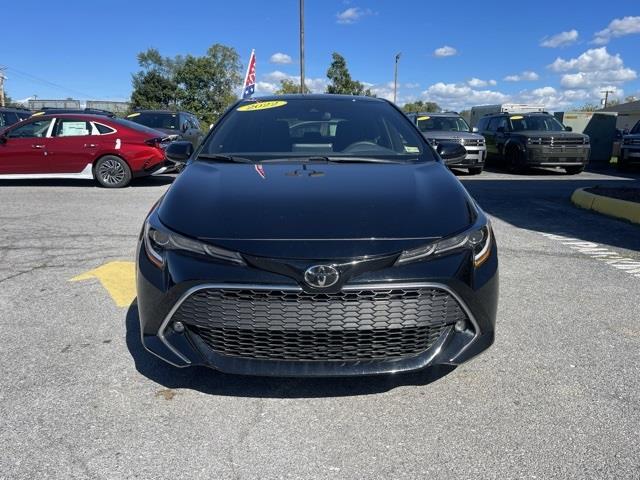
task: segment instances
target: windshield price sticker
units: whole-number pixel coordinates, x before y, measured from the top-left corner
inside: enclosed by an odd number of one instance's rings
[[[127,114],[127,118],[131,118],[136,117],[140,115],[140,113],[133,113],[128,115]]]
[[[418,121],[422,121],[430,119],[430,116],[422,116],[417,118]]]
[[[419,153],[419,148],[415,146],[405,146],[404,148],[406,153]]]
[[[510,119],[513,120],[519,120],[523,119],[523,116],[519,115],[517,116],[511,116]]]
[[[264,102],[258,102],[240,106],[236,110],[241,112],[248,111],[254,111],[275,108],[283,106],[287,104],[287,101],[266,101]]]

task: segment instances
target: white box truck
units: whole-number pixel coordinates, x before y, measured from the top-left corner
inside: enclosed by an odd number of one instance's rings
[[[498,113],[521,113],[544,112],[546,107],[539,105],[523,104],[509,103],[504,104],[476,106],[471,108],[470,116],[470,120],[469,122],[471,127],[476,127],[479,119],[486,115]]]

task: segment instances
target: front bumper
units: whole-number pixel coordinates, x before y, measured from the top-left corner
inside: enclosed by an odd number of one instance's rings
[[[447,163],[447,166],[456,167],[483,167],[486,160],[486,146],[465,146],[467,153],[464,159],[453,163]]]
[[[138,306],[142,343],[148,351],[176,367],[205,366],[227,373],[269,376],[346,376],[380,374],[419,370],[435,364],[456,365],[465,362],[493,344],[498,290],[497,254],[494,242],[489,260],[478,269],[469,268],[470,254],[463,252],[429,261],[361,273],[342,286],[336,294],[347,299],[358,291],[381,292],[403,289],[410,291],[429,289],[452,298],[448,305],[465,318],[464,329],[456,329],[454,322],[460,318],[450,313],[444,322],[433,321],[437,327],[427,348],[404,355],[386,355],[404,344],[396,342],[388,348],[388,336],[401,335],[408,323],[421,320],[420,307],[410,302],[402,304],[397,298],[360,304],[335,302],[326,295],[318,302],[292,308],[295,295],[309,296],[302,286],[287,276],[254,268],[229,265],[205,260],[177,252],[168,254],[166,267],[162,271],[150,262],[141,243],[138,248],[137,275]],[[251,302],[220,305],[191,302],[201,292],[225,292],[234,295],[242,291],[264,298],[277,294],[286,303]],[[342,340],[345,334],[363,333],[362,328],[369,321],[373,340],[358,343]],[[377,358],[357,357],[364,344],[367,349],[373,345],[379,354]],[[347,345],[352,349],[348,351],[338,350],[331,340],[339,337],[341,348]],[[204,332],[208,319],[223,324]],[[308,358],[300,357],[300,343],[310,351]],[[219,347],[216,335],[227,338],[225,346]],[[440,303],[433,310],[434,317],[447,304]],[[312,355],[319,339],[329,339],[316,348],[317,358]],[[180,321],[185,329],[174,329],[174,321]],[[229,316],[240,319],[232,325],[228,320]],[[277,331],[268,335],[264,331],[278,327]],[[380,331],[380,321],[388,330]],[[260,324],[261,332],[255,332],[256,324]]]
[[[620,157],[622,162],[630,164],[640,163],[640,147],[636,146],[625,146],[623,145],[620,150]]]
[[[525,158],[528,165],[535,166],[567,166],[584,165],[588,164],[590,153],[590,145],[585,145],[545,146],[528,145]]]

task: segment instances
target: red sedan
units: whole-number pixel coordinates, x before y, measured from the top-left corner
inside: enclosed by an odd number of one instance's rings
[[[126,120],[97,115],[79,114],[51,114],[31,117],[8,128],[0,134],[0,179],[69,178],[95,179],[101,186],[109,188],[125,187],[135,177],[161,173],[167,169],[163,144],[165,137],[163,133]]]

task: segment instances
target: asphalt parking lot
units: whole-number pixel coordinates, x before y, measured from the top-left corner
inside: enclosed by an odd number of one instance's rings
[[[175,370],[144,351],[139,342],[136,305],[129,286],[136,239],[145,213],[170,184],[171,176],[145,179],[124,190],[103,190],[88,182],[54,181],[0,183],[0,325],[3,337],[0,352],[0,479],[243,478],[640,478],[640,267],[634,274],[633,261],[640,261],[640,227],[573,208],[568,197],[577,187],[624,184],[640,175],[608,171],[569,176],[547,170],[519,177],[495,171],[459,178],[492,218],[501,253],[501,293],[495,345],[482,356],[454,370],[440,369],[412,375],[351,379],[288,379],[236,377],[201,369]],[[610,256],[594,256],[588,251],[612,251]]]

